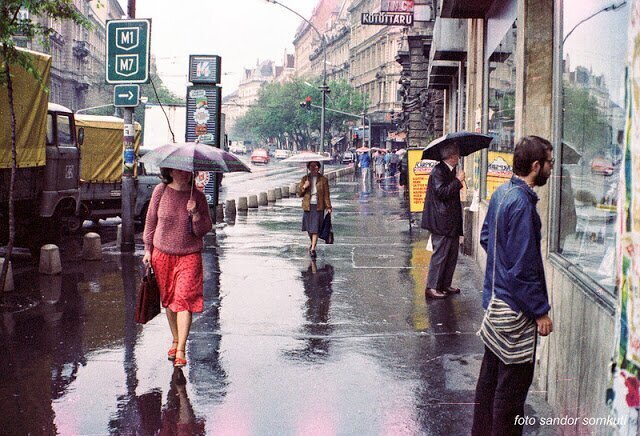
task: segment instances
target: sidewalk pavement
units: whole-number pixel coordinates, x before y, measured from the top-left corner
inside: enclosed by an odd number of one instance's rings
[[[4,315],[0,333],[8,353],[0,366],[1,374],[13,374],[0,380],[1,429],[37,432],[48,429],[79,434],[126,433],[141,426],[155,430],[185,418],[208,434],[307,434],[314,431],[335,434],[469,434],[473,411],[473,395],[484,347],[476,334],[482,319],[481,296],[482,272],[471,258],[460,256],[453,283],[463,292],[440,301],[424,300],[424,290],[430,253],[426,250],[427,234],[409,223],[403,196],[395,183],[364,183],[354,174],[331,182],[335,244],[319,243],[317,261],[309,259],[307,234],[300,231],[301,218],[300,199],[290,197],[236,218],[233,224],[223,224],[205,238],[205,312],[195,316],[187,351],[186,387],[167,362],[165,354],[170,341],[164,316],[159,316],[143,327],[133,323],[133,310],[140,272],[141,240],[134,255],[121,255],[114,244],[107,244],[102,262],[64,261],[65,272],[59,278],[34,280],[34,272],[17,275],[15,287],[41,303],[33,310]],[[542,393],[532,388],[525,411],[527,416],[553,417]],[[528,428],[525,434],[554,434],[550,429]],[[153,412],[147,412],[149,399],[153,399]]]

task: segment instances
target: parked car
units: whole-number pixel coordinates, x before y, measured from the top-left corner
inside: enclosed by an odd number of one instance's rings
[[[349,164],[354,162],[355,160],[355,155],[353,151],[348,150],[343,153],[341,161],[342,164]]]
[[[252,152],[250,159],[251,164],[268,164],[270,160],[268,152],[266,149],[258,148]]]
[[[273,156],[277,159],[285,159],[289,157],[290,155],[290,154],[289,150],[283,149],[277,149],[275,152],[275,156]]]
[[[606,157],[599,156],[592,158],[591,164],[591,168],[592,174],[596,174],[606,176],[611,176],[614,171],[614,164],[610,160],[605,158]]]
[[[245,145],[239,144],[233,144],[229,147],[229,151],[232,153],[237,154],[246,154],[247,152],[247,148]]]

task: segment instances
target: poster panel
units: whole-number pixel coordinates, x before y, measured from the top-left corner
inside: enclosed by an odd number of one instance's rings
[[[408,149],[408,167],[409,185],[410,207],[410,213],[423,212],[424,202],[426,195],[428,179],[432,169],[437,163],[437,161],[429,160],[422,160],[423,149]]]

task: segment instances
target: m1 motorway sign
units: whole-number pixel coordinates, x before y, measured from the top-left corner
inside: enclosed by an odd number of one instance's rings
[[[110,84],[127,83],[147,83],[149,79],[149,64],[150,32],[151,22],[147,19],[134,19],[130,20],[108,20],[106,26],[107,37],[106,42],[106,82]]]
[[[139,105],[140,88],[138,84],[123,84],[119,85],[114,85],[114,107],[134,107]]]

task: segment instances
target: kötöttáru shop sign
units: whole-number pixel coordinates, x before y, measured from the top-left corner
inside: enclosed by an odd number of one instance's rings
[[[380,12],[366,12],[361,14],[361,24],[366,25],[410,26],[413,26],[414,20],[414,0],[381,0],[381,7]]]

